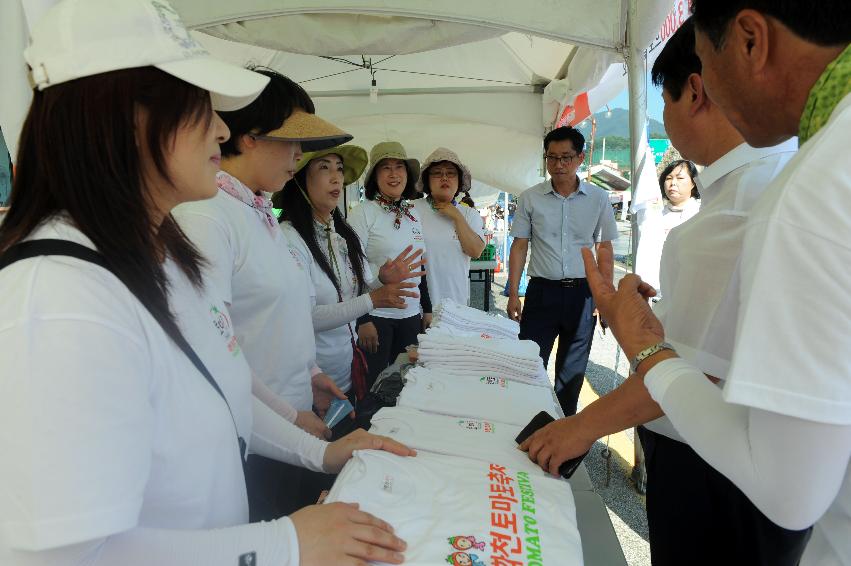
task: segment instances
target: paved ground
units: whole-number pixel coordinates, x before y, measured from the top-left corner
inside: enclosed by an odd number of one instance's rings
[[[597,492],[605,502],[629,566],[649,566],[650,562],[644,497],[637,493],[630,478],[634,460],[632,431],[611,436],[609,443],[611,455],[609,475],[602,454],[606,446],[605,440],[597,442],[585,462]],[[621,354],[618,365],[618,372],[614,371],[617,354],[616,342],[610,333],[603,335],[598,325],[595,335],[584,388],[580,400],[580,405],[586,405],[624,380],[628,371],[628,363]],[[491,291],[491,311],[505,315],[507,300],[502,294],[506,280],[506,273],[497,273]],[[471,304],[480,308],[483,303],[483,283],[472,283]],[[628,235],[623,233],[619,243],[627,241]],[[551,379],[554,360],[549,363]],[[626,232],[627,226],[621,225],[622,231]]]

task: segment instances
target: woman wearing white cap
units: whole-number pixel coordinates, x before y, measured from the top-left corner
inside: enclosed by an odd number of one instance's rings
[[[471,182],[470,172],[453,151],[445,148],[437,148],[424,162],[418,186],[427,196],[414,203],[421,219],[428,253],[429,269],[427,275],[429,293],[433,304],[438,304],[446,297],[462,305],[468,305],[470,297],[469,270],[471,258],[478,258],[485,246],[483,221],[477,210],[460,202],[462,197],[469,197]]]
[[[299,463],[320,456],[324,469],[340,469],[353,448],[382,446],[404,454],[407,450],[380,438],[362,436],[325,446],[252,399],[250,371],[234,338],[229,314],[215,286],[205,284],[204,259],[179,229],[169,213],[177,203],[213,197],[220,155],[219,145],[230,134],[212,108],[236,109],[252,101],[268,79],[213,60],[191,39],[174,11],[162,0],[69,0],[56,5],[34,28],[26,55],[37,89],[22,134],[10,210],[0,228],[0,321],[0,339],[13,354],[0,367],[0,428],[0,450],[8,456],[0,470],[0,563],[19,566],[64,564],[137,565],[333,564],[379,555],[399,564],[402,545],[378,520],[349,506],[313,507],[274,522],[247,526],[247,501],[240,453],[244,444],[264,454]]]
[[[352,144],[305,154],[298,164],[293,178],[273,199],[274,205],[282,210],[281,227],[303,263],[307,266],[316,292],[313,322],[317,345],[317,363],[326,371],[354,405],[366,393],[365,364],[360,364],[363,354],[355,345],[353,321],[376,308],[405,308],[405,297],[417,298],[416,284],[404,280],[422,276],[425,272],[409,270],[421,266],[422,262],[410,263],[420,254],[407,248],[402,252],[407,269],[393,270],[390,263],[381,267],[377,279],[373,277],[357,235],[337,207],[344,187],[354,182],[361,176],[367,165],[367,154],[365,150]],[[351,421],[347,419],[334,428],[335,436],[351,428]]]
[[[352,210],[347,219],[361,241],[370,269],[374,274],[386,260],[394,257],[409,246],[420,249],[425,248],[421,221],[413,204],[407,200],[417,195],[415,186],[420,164],[417,160],[408,158],[404,148],[399,142],[378,143],[370,152],[370,166],[366,174],[364,190],[366,201]],[[418,333],[422,331],[423,315],[431,318],[431,304],[429,300],[426,279],[419,276],[420,297],[405,297],[405,308],[378,308],[358,320],[359,343],[365,350],[368,366],[367,386],[371,387],[377,377],[408,345],[416,343]]]

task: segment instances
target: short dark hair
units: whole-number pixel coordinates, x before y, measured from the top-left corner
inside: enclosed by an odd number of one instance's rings
[[[364,195],[367,200],[374,200],[379,192],[375,171],[384,160],[382,158],[373,168],[364,186]],[[407,178],[406,185],[401,197],[403,199],[414,199],[421,198],[422,194],[416,189],[416,176],[410,174],[410,168],[405,160],[406,174]]]
[[[223,157],[239,156],[238,141],[243,135],[251,133],[262,135],[279,128],[297,108],[315,114],[315,106],[307,92],[298,84],[282,74],[267,68],[259,67],[248,67],[249,69],[269,77],[270,81],[258,97],[249,105],[239,110],[218,113],[230,130],[230,138],[220,146]]]
[[[798,36],[807,41],[818,45],[827,46],[846,44],[851,40],[851,2],[847,0],[826,0],[816,3],[797,0],[692,0],[693,19],[698,30],[706,34],[716,49],[723,46],[727,30],[731,22],[740,11],[747,9],[751,9],[776,19]]]
[[[701,74],[702,68],[701,62],[696,53],[694,45],[695,39],[693,18],[688,18],[675,33],[671,36],[654,63],[651,73],[652,82],[655,86],[663,88],[675,102],[679,100],[689,76],[693,74]]]
[[[461,188],[463,177],[463,172],[458,165],[450,161],[433,162],[421,172],[421,182],[423,189],[423,193],[427,195],[431,194],[429,171],[433,166],[443,163],[449,163],[457,170],[457,178],[459,182],[459,186],[455,196],[463,192]]]
[[[103,73],[33,91],[33,99],[20,136],[16,174],[10,200],[10,207],[0,227],[0,252],[25,239],[46,219],[61,213],[67,214],[77,228],[91,240],[113,270],[141,300],[162,314],[162,323],[169,331],[179,331],[168,303],[168,281],[161,259],[161,255],[170,256],[196,287],[202,287],[203,257],[169,214],[155,227],[151,206],[151,188],[144,183],[142,153],[137,145],[137,130],[134,126],[137,107],[148,110],[144,139],[140,141],[159,173],[171,183],[165,154],[181,125],[205,125],[212,128],[213,113],[209,93],[153,67],[142,67]]]
[[[574,128],[569,126],[563,126],[555,129],[546,134],[543,144],[545,153],[547,151],[550,143],[556,141],[570,140],[577,154],[584,152],[585,143],[585,139],[581,132]]]
[[[695,179],[698,174],[696,167],[690,160],[674,160],[664,168],[659,177],[659,184],[663,199],[669,200],[664,187],[666,177],[672,173],[676,169],[681,166],[685,166],[694,185],[690,196],[699,200],[700,196]]]

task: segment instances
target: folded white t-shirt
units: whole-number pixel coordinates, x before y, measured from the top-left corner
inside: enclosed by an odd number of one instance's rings
[[[496,337],[502,337],[516,339],[519,334],[519,323],[496,314],[486,313],[478,309],[463,305],[447,297],[438,303],[434,311],[433,326],[451,326],[461,330],[484,331]]]
[[[499,461],[519,471],[523,471],[538,475],[545,475],[544,471],[536,464],[530,461],[526,453],[519,450],[515,439],[523,427],[494,421],[434,414],[406,407],[384,407],[372,417],[370,432],[392,438],[414,449],[452,456],[469,458],[488,462]]]
[[[569,484],[562,480],[515,470],[497,460],[492,463],[421,452],[415,457],[401,457],[379,451],[356,451],[339,476],[325,501],[358,503],[361,509],[390,523],[397,535],[406,541],[405,566],[487,565],[550,566],[574,566],[583,564],[581,545],[576,521],[575,504]]]
[[[449,376],[438,371],[415,366],[405,376],[407,381],[398,398],[398,406],[419,409],[427,412],[462,417],[477,418],[524,426],[542,409],[557,415],[552,389],[516,382],[493,376],[473,377]]]

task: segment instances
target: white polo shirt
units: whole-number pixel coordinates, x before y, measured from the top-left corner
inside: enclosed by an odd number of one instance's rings
[[[736,321],[738,314],[739,263],[747,221],[754,204],[793,156],[797,148],[797,138],[774,147],[757,149],[743,143],[704,169],[697,178],[702,202],[699,212],[688,221],[672,229],[664,245],[660,271],[662,298],[654,309],[665,329],[666,338],[682,357],[709,375],[724,379],[727,375],[736,337]],[[645,425],[651,430],[677,440],[683,441],[666,416]]]
[[[311,313],[313,286],[305,270],[296,260],[297,255],[279,229],[270,230],[251,207],[220,189],[215,198],[180,205],[172,211],[180,225],[210,263],[205,279],[219,289],[231,312],[237,339],[254,373],[276,393],[284,398],[299,411],[310,410],[312,406],[311,371],[315,364],[316,352]],[[222,171],[218,176],[228,176],[236,188],[251,192],[239,180]]]
[[[366,200],[351,210],[347,220],[358,236],[364,249],[372,273],[377,276],[381,267],[388,259],[393,261],[409,244],[415,249],[426,249],[423,232],[423,226],[416,208],[412,206],[410,212],[415,221],[403,214],[398,230],[393,226],[396,218],[395,213],[385,212],[377,202]],[[370,314],[381,318],[400,319],[407,318],[420,314],[420,298],[405,297],[405,309],[381,308],[373,310]],[[407,281],[419,284],[421,278],[415,278]]]
[[[810,421],[846,426],[851,425],[851,295],[848,288],[848,273],[851,262],[851,213],[846,205],[851,189],[851,168],[848,151],[851,146],[851,95],[847,95],[833,112],[827,124],[804,145],[752,211],[742,253],[741,297],[736,347],[723,395],[727,401]],[[851,564],[851,466],[840,492],[828,512],[817,523],[801,564]]]
[[[449,298],[462,305],[468,305],[470,298],[469,270],[471,258],[463,250],[453,221],[434,210],[429,199],[416,199],[414,206],[421,218],[426,246],[429,250],[427,261],[426,274],[431,302],[436,306],[445,298]],[[468,225],[481,239],[484,235],[484,228],[482,220],[477,210],[463,205],[457,205],[457,209],[461,212]]]
[[[0,366],[0,413],[6,433],[0,435],[0,450],[5,455],[0,471],[0,557],[6,548],[30,550],[53,548],[104,537],[138,527],[173,529],[201,529],[231,526],[248,522],[247,498],[233,422],[224,401],[125,286],[107,270],[77,259],[58,256],[35,258],[13,264],[0,272],[0,338],[8,355]],[[226,310],[211,286],[201,296],[172,263],[165,264],[181,328],[227,397],[245,441],[251,437],[251,398],[249,370],[229,333]],[[45,223],[31,237],[65,239],[93,247],[89,239],[60,217]]]

